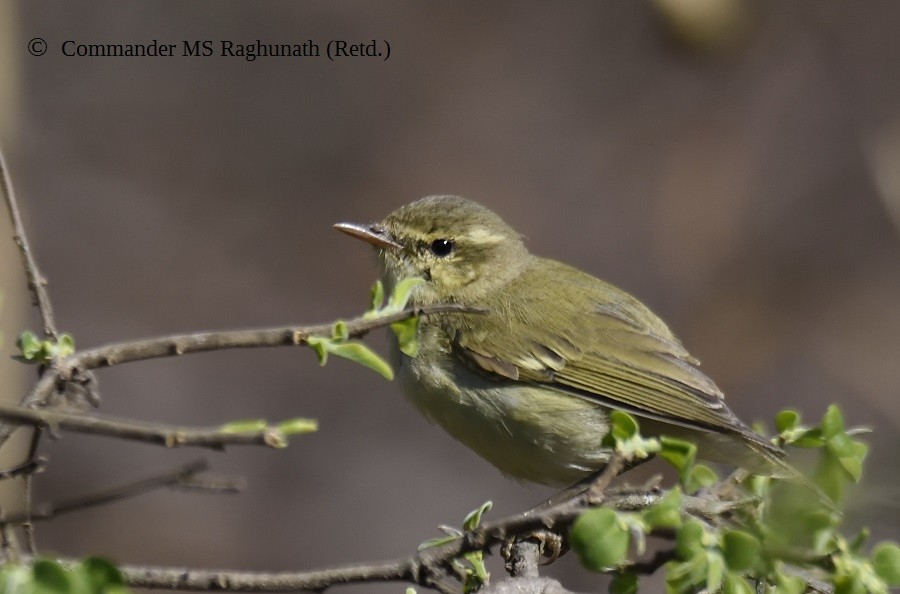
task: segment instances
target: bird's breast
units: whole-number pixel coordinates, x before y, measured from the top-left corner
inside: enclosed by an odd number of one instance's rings
[[[402,354],[393,343],[392,354],[399,382],[404,393],[425,417],[444,428],[450,435],[476,452],[506,474],[518,479],[553,485],[571,484],[605,465],[610,453],[600,445],[608,430],[607,411],[600,405],[536,384],[488,379],[470,370],[450,352],[449,341],[442,340],[440,332],[422,325],[419,336],[419,354],[414,359]]]

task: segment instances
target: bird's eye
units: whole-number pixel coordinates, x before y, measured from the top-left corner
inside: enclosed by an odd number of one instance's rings
[[[435,239],[430,246],[432,253],[439,257],[446,257],[453,251],[454,247],[453,241],[448,239]]]

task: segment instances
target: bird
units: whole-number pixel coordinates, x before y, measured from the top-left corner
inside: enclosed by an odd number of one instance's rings
[[[661,319],[629,293],[569,265],[529,253],[522,236],[491,210],[469,199],[451,195],[428,196],[401,207],[374,224],[337,223],[335,229],[372,245],[377,252],[381,280],[388,292],[407,277],[424,280],[412,292],[411,304],[420,307],[451,303],[485,310],[482,314],[451,312],[422,316],[418,326],[418,352],[414,357],[403,353],[393,338],[390,356],[403,392],[421,413],[508,476],[518,480],[556,486],[571,485],[604,469],[614,452],[603,440],[610,431],[610,413],[618,409],[638,418],[643,436],[667,436],[694,442],[699,459],[727,464],[760,474],[799,474],[783,458],[785,452],[741,421],[726,404],[722,393]]]

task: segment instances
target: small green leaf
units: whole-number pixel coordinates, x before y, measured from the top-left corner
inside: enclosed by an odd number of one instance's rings
[[[61,564],[53,560],[46,559],[42,559],[35,562],[32,567],[33,580],[36,591],[47,594],[52,593],[69,594],[72,585],[72,581],[69,574]]]
[[[410,357],[415,358],[418,353],[418,345],[417,336],[419,319],[414,317],[392,323],[390,326],[397,338],[399,349],[405,354]]]
[[[268,426],[267,420],[262,419],[246,419],[242,420],[231,421],[220,426],[220,431],[227,433],[237,434],[246,433],[258,433],[265,430]]]
[[[733,572],[728,572],[725,576],[724,585],[722,589],[722,594],[754,594],[754,590],[744,578]]]
[[[718,483],[719,478],[716,472],[708,466],[701,464],[696,464],[691,468],[688,479],[685,484],[685,487],[688,492],[693,493],[704,487],[709,487]]]
[[[327,362],[328,356],[328,350],[327,345],[331,342],[330,339],[317,336],[311,336],[306,339],[307,344],[315,353],[319,362],[320,366],[324,366]]]
[[[788,409],[780,412],[775,418],[776,429],[779,434],[794,430],[799,425],[800,417],[797,411]]]
[[[108,587],[115,586],[124,586],[125,582],[121,573],[117,567],[107,559],[99,557],[89,557],[82,560],[78,566],[86,577],[92,592],[105,592]]]
[[[731,571],[742,572],[753,568],[760,560],[761,544],[754,536],[747,532],[739,530],[729,530],[722,535],[722,552],[726,564]]]
[[[651,530],[659,528],[679,528],[682,523],[681,511],[682,497],[682,492],[680,488],[676,486],[671,490],[655,505],[644,511],[642,514],[643,519]]]
[[[821,422],[821,428],[823,436],[826,440],[831,438],[838,434],[844,432],[844,425],[843,418],[839,409],[836,405],[830,405],[826,411]]]
[[[332,339],[337,342],[346,342],[349,338],[349,333],[346,322],[339,320],[333,325],[332,332]]]
[[[659,454],[662,458],[672,464],[679,473],[680,479],[682,483],[686,483],[690,477],[690,472],[695,460],[697,448],[695,444],[682,440],[663,436],[660,438],[661,448]]]
[[[900,586],[900,548],[896,543],[892,542],[884,541],[875,546],[872,552],[872,564],[876,573],[888,586],[895,587]]]
[[[791,442],[791,445],[802,448],[813,448],[825,446],[825,441],[823,437],[821,428],[815,427],[804,432]]]
[[[377,280],[372,287],[370,293],[370,305],[371,303],[370,311],[376,311],[380,309],[384,302],[384,287],[381,280]]]
[[[580,515],[573,525],[570,538],[571,544],[583,565],[590,570],[603,571],[618,566],[626,560],[630,541],[629,530],[618,517],[616,511],[606,508],[595,508],[587,511]]]
[[[610,431],[613,437],[618,440],[624,441],[632,437],[637,434],[639,429],[637,421],[628,413],[618,410],[613,410],[610,415],[610,421],[611,427]]]
[[[637,594],[638,590],[638,577],[635,573],[626,572],[615,574],[610,582],[608,590],[610,594]]]
[[[703,539],[705,534],[705,530],[702,524],[696,520],[691,520],[684,523],[676,535],[676,554],[679,559],[684,560],[688,560],[697,555],[705,550]]]
[[[870,535],[870,530],[866,527],[862,527],[852,541],[849,542],[848,545],[849,550],[855,554],[858,554]]]
[[[411,296],[413,290],[418,287],[426,284],[426,280],[416,277],[403,279],[396,285],[385,309],[391,312],[401,311],[405,308]]]
[[[67,357],[75,352],[75,345],[74,338],[68,332],[61,335],[57,344],[57,356],[62,357]]]
[[[294,418],[279,422],[275,429],[280,432],[285,436],[288,437],[299,434],[314,432],[318,430],[318,423],[315,419],[301,418]]]
[[[492,507],[492,501],[487,501],[479,507],[471,512],[464,518],[463,529],[467,531],[473,530],[479,526],[482,515],[489,511]]]
[[[361,343],[351,342],[339,344],[329,343],[327,347],[328,351],[335,355],[351,360],[369,368],[378,373],[389,380],[393,380],[393,371],[389,364],[365,345]]]
[[[31,361],[35,360],[42,350],[42,343],[31,331],[23,331],[16,342],[24,359]]]
[[[726,565],[722,556],[716,552],[709,552],[707,556],[706,585],[708,591],[713,592],[719,591],[726,572],[725,569]]]
[[[777,594],[803,594],[806,590],[806,584],[801,577],[788,575],[779,568],[774,572],[774,582],[777,587]]]

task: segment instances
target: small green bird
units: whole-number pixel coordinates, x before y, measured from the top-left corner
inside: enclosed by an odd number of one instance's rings
[[[426,316],[419,323],[417,357],[408,357],[393,344],[392,355],[403,390],[421,412],[510,477],[551,485],[572,484],[603,468],[612,454],[601,442],[609,430],[609,411],[617,409],[639,416],[643,435],[665,435],[691,440],[698,445],[698,457],[769,474],[781,468],[797,473],[781,459],[783,452],[740,421],[724,403],[722,394],[663,322],[646,307],[624,291],[565,264],[529,254],[520,235],[493,212],[474,202],[457,196],[430,196],[399,208],[379,223],[364,225],[341,223],[334,227],[377,247],[382,279],[388,291],[404,278],[417,277],[427,281],[413,292],[412,303],[420,306],[453,303],[487,309],[485,316],[453,313]]]

